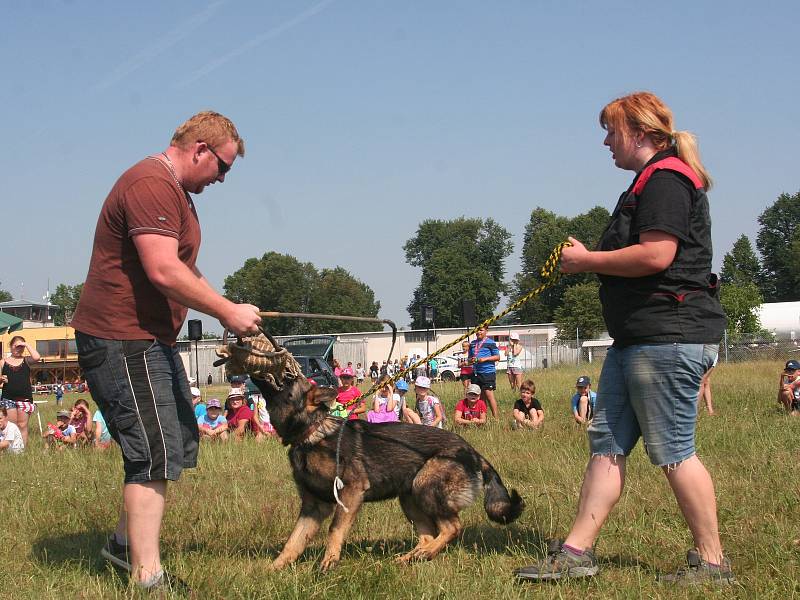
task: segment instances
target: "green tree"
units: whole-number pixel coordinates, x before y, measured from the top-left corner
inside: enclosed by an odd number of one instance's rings
[[[562,303],[554,312],[554,318],[558,331],[558,337],[563,340],[575,339],[577,329],[581,339],[593,339],[606,329],[602,313],[602,308],[599,296],[599,284],[597,280],[573,285],[566,288]]]
[[[404,247],[407,263],[422,269],[420,283],[414,291],[407,309],[412,320],[412,327],[421,328],[426,326],[421,317],[422,306],[426,304],[435,307],[437,327],[463,327],[461,300],[473,300],[476,304],[476,315],[480,321],[492,315],[507,287],[504,281],[505,271],[505,260],[512,252],[511,234],[492,219],[468,219],[463,217],[455,220],[427,220],[420,224],[415,236],[407,241]]]
[[[377,317],[380,309],[380,302],[375,300],[374,292],[369,286],[356,278],[345,269],[340,266],[333,269],[323,269],[316,279],[310,302],[310,310],[314,313],[369,317]],[[307,323],[307,333],[378,331],[382,329],[382,325],[359,322],[310,320]]]
[[[761,274],[761,266],[750,241],[748,237],[743,233],[734,244],[730,252],[725,255],[723,259],[723,264],[720,275],[720,279],[723,284],[732,283],[740,284],[745,283],[752,283],[757,285],[759,283]]]
[[[720,301],[728,320],[727,329],[729,338],[734,340],[745,334],[759,333],[761,329],[757,309],[763,302],[763,298],[757,286],[751,282],[723,284],[720,289]]]
[[[318,271],[313,264],[300,262],[295,257],[274,252],[267,252],[260,258],[248,258],[240,269],[225,279],[224,286],[225,296],[234,301],[254,304],[264,311],[316,313],[361,316],[377,316],[380,304],[374,300],[374,292],[365,284],[359,281],[342,268]],[[276,335],[379,330],[382,325],[340,321],[328,322],[311,319],[278,318],[266,320],[265,324],[269,332]]]
[[[0,302],[3,302],[10,301],[13,299],[12,295],[8,291],[1,289],[0,290]]]
[[[800,192],[793,195],[781,194],[773,205],[767,208],[758,218],[760,226],[756,242],[762,261],[760,286],[764,299],[769,302],[792,301],[800,298],[800,230],[797,225],[800,221]]]
[[[50,302],[59,307],[52,315],[55,326],[64,326],[71,318],[79,301],[84,283],[80,283],[75,285],[70,285],[61,283],[57,285],[56,289],[50,298]]]
[[[585,213],[569,218],[561,216],[540,207],[533,210],[525,231],[523,241],[521,269],[515,278],[511,300],[516,301],[542,282],[540,270],[554,247],[571,236],[579,240],[590,249],[596,246],[610,218],[610,214],[605,208],[597,206]],[[597,277],[592,274],[578,274],[563,278],[555,285],[521,307],[516,312],[515,321],[532,323],[553,321],[555,310],[561,305],[567,286],[597,281]]]

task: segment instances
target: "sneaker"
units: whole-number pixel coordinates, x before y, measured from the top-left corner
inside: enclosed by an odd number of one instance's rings
[[[138,584],[142,589],[153,594],[165,592],[169,592],[185,596],[192,596],[192,591],[188,584],[179,578],[167,572],[162,570],[160,576],[153,582],[148,585]]]
[[[596,559],[592,550],[585,550],[580,556],[563,547],[561,540],[554,540],[548,543],[548,556],[537,564],[515,570],[515,576],[519,579],[542,581],[558,580],[564,578],[577,578],[593,576],[598,572],[599,568]]]
[[[119,544],[116,540],[115,534],[111,534],[107,539],[106,543],[102,548],[100,552],[100,556],[115,565],[115,566],[128,572],[132,570],[129,557],[129,546],[126,544]]]
[[[676,573],[663,575],[658,578],[659,582],[681,585],[691,585],[709,582],[719,585],[728,585],[736,582],[731,567],[730,561],[724,556],[720,565],[713,565],[702,559],[696,549],[691,549],[686,553],[687,567],[680,568]]]

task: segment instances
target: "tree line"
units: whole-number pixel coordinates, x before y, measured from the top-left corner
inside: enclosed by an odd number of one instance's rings
[[[539,270],[555,246],[572,235],[590,248],[596,246],[610,217],[607,209],[597,206],[575,217],[565,217],[540,207],[534,208],[524,230],[520,270],[507,283],[505,263],[513,250],[510,232],[492,219],[466,218],[447,220],[424,220],[403,247],[407,263],[420,269],[420,278],[407,306],[412,328],[425,328],[424,306],[433,307],[436,327],[463,327],[463,301],[473,301],[478,322],[494,314],[504,296],[511,304],[543,281]],[[761,332],[756,309],[763,303],[800,300],[800,192],[793,195],[783,194],[759,216],[755,250],[747,235],[741,235],[724,257],[720,277],[720,298],[728,319],[728,335],[734,337]],[[240,268],[224,279],[224,295],[233,301],[252,303],[267,311],[316,313],[376,317],[381,309],[373,290],[342,267],[320,269],[287,254],[270,251],[259,257],[248,258]],[[594,274],[579,274],[561,278],[558,283],[505,318],[504,323],[529,323],[556,322],[561,339],[597,337],[605,328],[598,294],[599,282]],[[277,335],[379,330],[381,325],[305,319],[270,319],[270,331]],[[54,314],[55,325],[62,325],[76,307],[83,285],[58,284],[50,300],[62,308]],[[11,300],[11,295],[0,288],[0,301]]]

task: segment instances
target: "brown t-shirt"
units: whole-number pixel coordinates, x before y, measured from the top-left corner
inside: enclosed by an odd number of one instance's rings
[[[164,162],[149,157],[136,164],[120,177],[107,197],[98,219],[89,269],[80,300],[71,324],[78,331],[105,339],[127,340],[155,338],[166,344],[174,344],[188,309],[164,296],[148,279],[133,241],[133,236],[144,233],[170,236],[179,240],[178,257],[190,268],[194,268],[201,240],[199,221],[190,197],[180,189]]]

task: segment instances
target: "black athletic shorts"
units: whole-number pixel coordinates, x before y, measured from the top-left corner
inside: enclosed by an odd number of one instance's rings
[[[492,373],[473,373],[471,377],[472,383],[479,385],[482,391],[485,390],[496,390],[496,373],[494,372]]]

